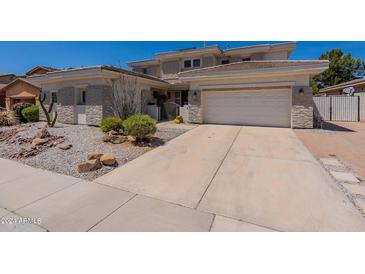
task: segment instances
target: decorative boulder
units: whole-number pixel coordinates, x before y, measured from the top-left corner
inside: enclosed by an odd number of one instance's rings
[[[109,133],[104,135],[102,140],[105,142],[109,142],[115,144],[119,144],[124,142],[127,141],[127,136],[121,135],[114,135]]]
[[[52,135],[48,132],[47,127],[48,126],[44,126],[41,130],[41,131],[38,132],[35,137],[38,138],[42,139],[50,137]]]
[[[90,160],[96,159],[100,160],[100,157],[104,154],[102,153],[98,153],[94,152],[92,153],[88,153],[88,158],[87,156],[88,160]]]
[[[79,163],[78,166],[78,172],[81,173],[93,171],[101,168],[102,166],[102,165],[99,159],[91,159],[93,160],[89,160]]]
[[[48,140],[46,139],[38,138],[34,138],[32,142],[32,145],[33,147],[45,144],[45,142],[46,144]]]
[[[116,137],[112,139],[111,142],[111,143],[115,144],[119,144],[123,143],[127,141],[127,136],[121,135],[117,135],[119,136],[114,136]]]
[[[102,141],[105,142],[110,142],[110,141],[112,137],[107,134],[105,134],[104,136],[103,134]]]
[[[63,150],[67,150],[71,148],[72,146],[72,144],[67,143],[65,144],[61,144],[57,146],[59,149]]]
[[[102,155],[100,159],[101,163],[104,165],[112,166],[113,165],[116,163],[116,160],[113,154],[109,153],[106,153]]]

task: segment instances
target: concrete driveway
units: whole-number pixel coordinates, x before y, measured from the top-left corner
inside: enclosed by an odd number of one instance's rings
[[[291,231],[365,231],[365,220],[360,213],[348,200],[337,186],[296,136],[292,129],[211,125],[202,125],[158,148],[97,179],[96,182],[126,191],[150,197],[171,204],[193,209],[198,212],[211,214],[215,217],[210,229],[214,231],[238,230],[243,231],[264,231],[268,230]],[[122,212],[115,212],[113,222],[98,225],[108,227],[122,223],[119,217],[127,215],[124,208]]]
[[[318,158],[326,158],[330,156],[334,156],[344,163],[347,166],[351,168],[362,181],[365,181],[365,122],[336,122],[332,121],[330,122],[324,122],[323,129],[305,130],[296,130],[295,133],[314,155]]]

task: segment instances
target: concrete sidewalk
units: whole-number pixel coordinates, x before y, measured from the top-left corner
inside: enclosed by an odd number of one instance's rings
[[[34,168],[12,161],[0,158],[0,231],[4,232],[19,231],[39,232],[52,231],[193,231],[225,231],[240,230],[245,231],[249,230],[265,231],[265,229],[241,222],[237,220],[216,217],[212,214],[199,211],[156,199],[150,198],[108,186]]]

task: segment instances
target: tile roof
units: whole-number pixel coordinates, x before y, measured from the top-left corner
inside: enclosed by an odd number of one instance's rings
[[[75,71],[79,71],[91,69],[96,69],[112,71],[139,77],[151,80],[158,81],[163,83],[167,83],[167,82],[157,77],[145,74],[132,71],[123,69],[116,67],[108,65],[101,65],[97,66],[92,66],[77,68],[72,68],[48,72],[47,73],[43,75],[39,75],[29,76],[29,78],[35,79],[33,78],[41,77],[45,75],[49,75],[67,72]]]

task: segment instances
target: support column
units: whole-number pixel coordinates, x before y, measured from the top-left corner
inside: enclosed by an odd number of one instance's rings
[[[202,94],[201,90],[193,89],[195,90],[189,90],[188,97],[188,122],[200,124],[203,123],[203,118],[201,102],[201,98]]]
[[[310,87],[306,86],[295,86],[292,90],[292,108],[291,112],[292,120],[292,128],[313,128],[313,104],[312,91]]]
[[[12,101],[11,103],[11,98],[7,97],[5,99],[5,106],[7,110],[10,110],[11,105]]]

